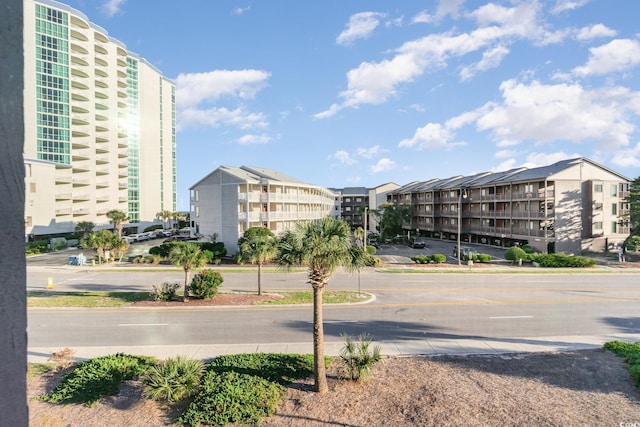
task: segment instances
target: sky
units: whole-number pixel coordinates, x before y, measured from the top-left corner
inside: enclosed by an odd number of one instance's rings
[[[69,4],[156,67],[176,84],[178,210],[189,210],[189,187],[220,166],[251,166],[272,169],[305,182],[331,188],[373,187],[390,182],[398,184],[515,168],[544,166],[566,158],[586,157],[633,180],[640,175],[640,14],[640,0],[504,0],[489,1],[455,0],[426,1],[336,0],[311,1],[289,0],[67,0]]]

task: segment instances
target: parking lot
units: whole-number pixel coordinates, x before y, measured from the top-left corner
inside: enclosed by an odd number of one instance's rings
[[[430,255],[435,254],[442,254],[447,256],[447,263],[453,263],[457,264],[457,260],[454,254],[454,249],[458,242],[455,241],[432,239],[426,238],[426,248],[416,248],[403,244],[381,244],[377,251],[376,256],[380,257],[385,263],[397,263],[402,264],[407,263],[411,263],[410,257],[415,255],[422,254]],[[462,241],[461,248],[470,248],[477,253],[482,253],[491,255],[494,259],[503,260],[505,249],[493,246],[474,244],[470,244]]]

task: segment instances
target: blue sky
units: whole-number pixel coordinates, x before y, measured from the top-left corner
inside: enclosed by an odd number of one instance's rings
[[[509,169],[520,166],[537,167],[575,156],[585,156],[632,179],[640,175],[640,26],[640,1],[634,0],[413,1],[345,0],[306,1],[292,0],[191,0],[184,2],[164,0],[75,0],[65,2],[83,13],[175,81],[177,86],[177,136],[178,210],[188,210],[188,188],[220,165],[236,166],[247,165],[273,169],[309,183],[330,187],[374,186],[391,181],[401,185],[414,181]]]

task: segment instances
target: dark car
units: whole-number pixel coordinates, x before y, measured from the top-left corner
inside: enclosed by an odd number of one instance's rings
[[[426,239],[422,237],[417,237],[412,240],[412,248],[425,248],[426,246]]]

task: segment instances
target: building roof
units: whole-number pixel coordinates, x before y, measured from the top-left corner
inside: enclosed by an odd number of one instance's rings
[[[265,180],[294,184],[304,185],[310,187],[320,187],[313,184],[309,184],[297,179],[291,177],[274,170],[264,168],[244,166],[237,167],[231,166],[220,166],[191,186],[189,189],[192,190],[209,177],[218,171],[222,171],[238,178],[243,181],[250,183],[259,183]]]

